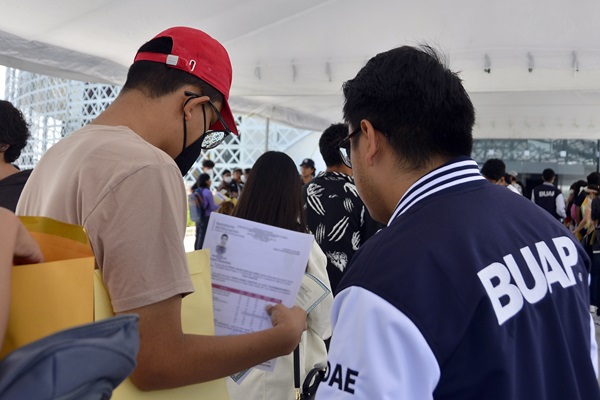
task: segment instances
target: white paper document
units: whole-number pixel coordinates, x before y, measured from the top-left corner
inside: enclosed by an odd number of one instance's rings
[[[306,312],[308,314],[332,292],[326,285],[326,284],[316,277],[314,275],[306,273],[302,279],[301,286],[296,301],[295,305],[303,308]],[[250,370],[245,370],[230,376],[233,381],[239,384],[244,380]]]
[[[313,240],[312,235],[282,229],[217,213],[211,213],[203,247],[210,249],[215,328],[215,335],[232,335],[258,331],[272,327],[271,320],[265,309],[267,305],[281,303],[288,307],[293,307],[306,269]]]

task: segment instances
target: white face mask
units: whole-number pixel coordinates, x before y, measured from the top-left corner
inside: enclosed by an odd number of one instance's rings
[[[246,176],[244,175],[241,176],[241,180],[244,184],[246,181]]]
[[[223,179],[226,183],[231,183],[232,179],[232,177],[230,176],[226,177]]]

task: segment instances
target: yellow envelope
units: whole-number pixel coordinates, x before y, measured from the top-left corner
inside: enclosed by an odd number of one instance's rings
[[[11,271],[11,299],[8,323],[5,341],[0,352],[0,358],[17,348],[64,329],[91,322],[94,314],[93,293],[93,281],[94,259],[83,228],[79,226],[61,223],[48,218],[34,217],[21,217],[20,219],[38,242],[47,262],[38,264],[18,266]]]
[[[85,231],[82,226],[65,223],[46,217],[40,217],[23,216],[18,217],[35,240],[36,240],[42,251],[46,262],[90,257],[94,256]]]
[[[214,335],[214,326],[210,267],[210,258],[208,249],[187,253],[189,268],[195,292],[183,298],[182,303],[182,328],[185,333],[205,335]],[[160,400],[183,399],[230,400],[224,379],[218,379],[210,382],[173,389],[145,392],[138,390],[127,378],[113,393],[112,400]],[[96,269],[94,278],[96,320],[100,320],[114,315],[112,309],[109,296],[103,284],[100,271]]]
[[[99,270],[94,270],[95,260],[84,229],[80,226],[68,224],[43,217],[19,217],[27,229],[39,243],[47,263],[13,267],[11,281],[11,306],[7,333],[0,357],[21,346],[63,329],[113,316],[112,307]],[[209,251],[204,249],[188,254],[189,268],[195,292],[182,299],[182,328],[185,333],[214,335],[214,326]],[[113,393],[113,400],[203,399],[230,400],[224,379],[176,389],[148,392],[139,391],[127,378]]]

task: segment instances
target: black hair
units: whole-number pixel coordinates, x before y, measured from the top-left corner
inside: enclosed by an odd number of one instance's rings
[[[555,177],[555,172],[553,169],[549,168],[543,170],[542,175],[544,181],[549,182]]]
[[[208,188],[208,182],[211,179],[209,175],[205,173],[203,173],[199,175],[199,176],[196,183],[197,187],[202,188]]]
[[[10,145],[3,154],[5,162],[11,163],[18,159],[30,136],[29,125],[26,121],[21,111],[13,106],[9,101],[0,100],[0,145],[5,144]]]
[[[239,199],[234,211],[234,216],[245,219],[285,229],[307,233],[302,196],[300,178],[293,160],[285,153],[273,151],[268,151],[260,156],[254,165],[243,190],[243,194]]]
[[[209,168],[211,169],[214,168],[215,164],[212,160],[207,159],[202,161],[202,167]]]
[[[133,63],[129,69],[126,81],[123,87],[122,92],[132,89],[138,89],[151,98],[158,98],[172,93],[187,85],[196,86],[201,94],[208,96],[214,102],[223,102],[224,96],[218,90],[199,78],[187,72],[174,68],[170,67],[163,63],[151,61],[138,61]],[[166,54],[170,54],[172,50],[173,44],[172,38],[168,37],[160,37],[151,40],[140,47],[138,52],[148,52]]]
[[[587,181],[587,184],[593,184],[600,185],[600,173],[598,172],[592,172],[586,177]]]
[[[462,155],[470,157],[473,143],[472,130],[475,119],[474,108],[460,78],[443,64],[441,56],[432,48],[424,44],[418,48],[406,46],[393,49],[375,56],[359,71],[356,77],[344,83],[343,88],[345,99],[343,110],[344,119],[354,129],[360,128],[360,120],[366,119],[378,130],[386,136],[395,152],[399,162],[416,169],[426,166],[433,156],[449,158]],[[352,140],[360,140],[359,136]]]
[[[249,174],[251,170],[251,168],[245,168],[244,171],[245,174]]]
[[[587,186],[587,182],[584,180],[579,180],[575,182],[570,186],[570,189],[575,197],[578,195],[583,187]]]
[[[348,129],[347,124],[339,123],[337,124],[333,124],[323,131],[319,141],[319,149],[327,167],[343,164],[339,150],[339,144],[348,134]]]
[[[505,176],[505,164],[502,160],[498,159],[488,159],[484,164],[481,169],[481,174],[485,177],[492,180],[497,181],[501,179],[501,178]]]
[[[225,170],[222,170],[221,175],[222,176],[226,174],[230,174],[231,176],[231,171],[227,169],[223,169]]]

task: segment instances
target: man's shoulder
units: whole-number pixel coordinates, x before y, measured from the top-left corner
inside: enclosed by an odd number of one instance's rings
[[[112,157],[109,155],[124,155],[124,157],[113,160],[120,163],[156,163],[167,162],[175,165],[174,160],[162,150],[151,144],[127,127],[121,126],[87,125],[74,132],[60,141],[49,150],[55,148],[60,149],[60,154],[75,154],[79,156],[93,154],[95,160],[101,160],[105,156]]]
[[[534,188],[535,193],[539,193],[543,192],[547,197],[549,193],[550,192],[554,193],[554,196],[563,192],[554,185],[546,182]]]

